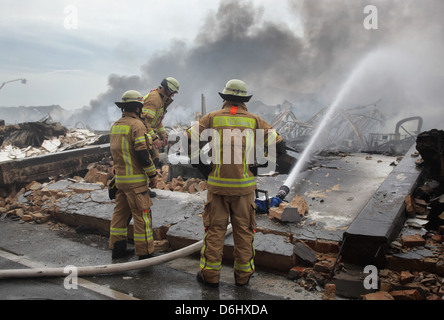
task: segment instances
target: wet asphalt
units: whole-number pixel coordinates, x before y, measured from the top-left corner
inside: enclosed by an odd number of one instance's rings
[[[42,278],[0,279],[0,300],[125,300],[134,299],[167,302],[170,307],[181,306],[192,301],[247,302],[267,301],[270,305],[277,301],[288,303],[298,300],[321,300],[320,292],[309,292],[300,287],[284,275],[258,270],[246,287],[235,286],[231,265],[223,265],[220,285],[217,289],[204,286],[196,281],[199,262],[198,257],[194,255],[163,264],[117,274],[92,276],[83,278],[87,283],[95,285],[92,291],[88,285],[79,285],[74,288],[62,278]],[[0,219],[0,270],[29,268],[20,261],[30,261],[44,267],[87,266],[108,264],[120,262],[112,260],[106,236],[94,234],[79,234],[72,229],[51,230],[48,224],[21,223],[5,216]],[[121,262],[135,260],[135,256]],[[12,261],[10,256],[17,260]]]

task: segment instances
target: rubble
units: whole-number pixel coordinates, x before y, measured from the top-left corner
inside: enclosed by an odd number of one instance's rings
[[[62,177],[52,178],[47,182],[41,183],[36,181],[32,181],[17,192],[14,190],[9,193],[4,189],[0,189],[0,218],[7,216],[19,221],[24,222],[44,223],[49,222],[52,218],[52,213],[55,209],[55,205],[60,199],[73,194],[87,193],[91,191],[107,188],[114,175],[113,170],[113,162],[111,157],[107,157],[98,162],[88,165],[86,174],[82,178],[81,176],[65,177],[66,180],[62,180]],[[163,177],[157,182],[157,189],[187,193],[194,193],[206,190],[206,181],[195,178],[185,180],[181,177],[174,178],[168,182],[168,176],[169,168],[166,164],[162,169],[157,169],[159,177]],[[52,188],[57,181],[62,184],[65,181],[69,188],[59,186]]]
[[[405,222],[398,236],[391,243],[385,255],[386,266],[378,269],[378,287],[371,290],[364,289],[363,282],[366,275],[363,271],[364,267],[348,264],[342,261],[341,256],[337,256],[335,263],[332,255],[313,250],[312,255],[316,256],[316,261],[312,261],[308,264],[300,244],[295,245],[296,264],[289,273],[289,278],[310,290],[316,290],[316,285],[324,286],[323,298],[328,300],[330,289],[329,284],[335,285],[335,296],[340,296],[351,299],[374,300],[444,300],[444,247],[443,243],[444,227],[444,191],[442,169],[427,169],[424,179],[410,194],[405,197],[404,204]],[[422,167],[427,163],[441,166],[440,158],[428,152],[429,161],[415,161],[416,165]],[[441,146],[433,145],[434,150],[444,150]],[[428,139],[427,146],[431,149],[431,143]],[[411,157],[418,157],[421,153],[417,153]]]
[[[433,229],[427,220],[435,208],[440,208],[443,199],[439,183],[431,180],[416,189],[414,193],[405,198],[407,220],[399,237],[391,243],[390,251],[387,257],[388,264],[385,269],[378,270],[379,288],[374,292],[355,296],[356,299],[372,300],[429,299],[441,299],[444,295],[444,256],[443,243],[444,225],[434,225]],[[112,170],[113,164],[110,158],[104,158],[101,162],[88,165],[87,172],[83,177],[77,176],[66,178],[68,182],[75,182],[75,186],[70,187],[68,191],[61,192],[58,188],[50,188],[57,182],[64,182],[54,178],[47,182],[32,181],[15,194],[3,194],[0,200],[0,220],[7,216],[21,223],[47,223],[56,229],[65,227],[54,220],[55,205],[70,193],[76,194],[78,199],[89,196],[89,192],[82,194],[87,190],[102,190],[108,186],[113,174]],[[292,238],[290,234],[286,239],[288,245],[293,246],[292,266],[287,277],[308,290],[313,290],[323,294],[323,299],[332,300],[342,295],[339,283],[332,283],[332,274],[339,269],[343,275],[353,275],[352,270],[339,259],[340,243],[335,241],[325,241],[321,239],[303,240]],[[194,194],[206,190],[206,181],[199,178],[186,179],[181,176],[171,177],[171,167],[166,165],[158,170],[159,176],[156,189],[164,191]],[[308,213],[309,207],[303,197],[296,196],[292,201],[275,209],[280,215],[270,213],[269,219],[285,222],[285,208],[294,208],[301,218]],[[362,269],[361,274],[352,280],[342,277],[341,281],[355,281],[356,286],[362,287]],[[157,245],[160,250],[168,250],[170,246],[168,240],[163,239]],[[186,217],[187,224],[196,222]],[[435,216],[440,219],[442,211]]]
[[[0,135],[4,136],[0,151],[0,162],[3,162],[59,152],[76,148],[79,148],[100,143],[105,143],[109,140],[106,135],[97,134],[91,130],[74,128],[68,130],[59,123],[45,122],[29,122],[16,125],[0,126]]]
[[[276,219],[283,222],[293,222],[297,223],[302,219],[300,218],[304,216],[308,213],[309,207],[307,202],[302,196],[296,195],[291,201],[290,203],[283,202],[277,207],[270,208],[269,215],[270,219]]]

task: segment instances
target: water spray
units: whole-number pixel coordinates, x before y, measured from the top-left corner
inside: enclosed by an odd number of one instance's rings
[[[292,169],[284,183],[280,188],[276,196],[270,199],[269,200],[267,194],[265,198],[258,198],[255,200],[257,213],[268,213],[269,208],[278,207],[290,192],[290,188],[294,185],[298,176],[302,171],[306,163],[315,150],[315,147],[321,134],[326,128],[328,124],[345,95],[350,89],[355,82],[357,76],[361,73],[369,58],[369,55],[363,58],[358,65],[353,71],[337,95],[334,101],[328,109],[326,113],[322,118],[320,124],[316,127],[314,135],[310,139],[308,144]]]

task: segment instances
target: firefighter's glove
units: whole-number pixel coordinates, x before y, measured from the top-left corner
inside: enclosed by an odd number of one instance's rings
[[[113,178],[108,187],[108,191],[109,197],[111,200],[115,199],[117,191],[118,190],[116,186],[115,178]]]
[[[162,146],[162,141],[158,138],[154,140],[154,144],[157,149],[160,149]]]
[[[149,186],[152,190],[152,188],[157,188],[157,183],[161,181],[161,180],[157,174],[157,173],[154,175],[149,177],[150,183],[149,182]]]

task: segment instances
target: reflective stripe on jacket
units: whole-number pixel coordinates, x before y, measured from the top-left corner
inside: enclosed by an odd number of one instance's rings
[[[157,88],[148,93],[143,99],[144,103],[142,110],[142,117],[148,129],[148,133],[154,141],[156,134],[162,139],[167,137],[165,129],[163,126],[162,121],[166,112],[167,107],[173,101],[169,97],[165,97],[159,92],[159,88]]]
[[[201,140],[206,140],[201,136],[205,129],[212,129],[211,151],[212,169],[208,177],[208,190],[214,193],[224,195],[245,195],[252,192],[256,189],[256,180],[253,173],[250,170],[249,166],[255,163],[257,129],[264,129],[264,146],[267,147],[282,141],[282,137],[264,120],[258,116],[247,111],[245,104],[226,101],[223,105],[221,110],[215,111],[208,114],[201,118],[198,123],[187,131],[188,136],[192,141],[190,157],[192,163],[197,163],[198,159],[202,159],[202,154],[201,150],[196,148]]]
[[[110,148],[114,163],[115,176],[116,180],[116,185],[118,189],[128,189],[148,184],[148,176],[152,175],[155,171],[154,165],[147,167],[142,167],[136,155],[136,151],[143,150],[149,150],[149,143],[146,136],[146,127],[138,116],[134,113],[124,112],[122,118],[115,122],[110,131]]]

